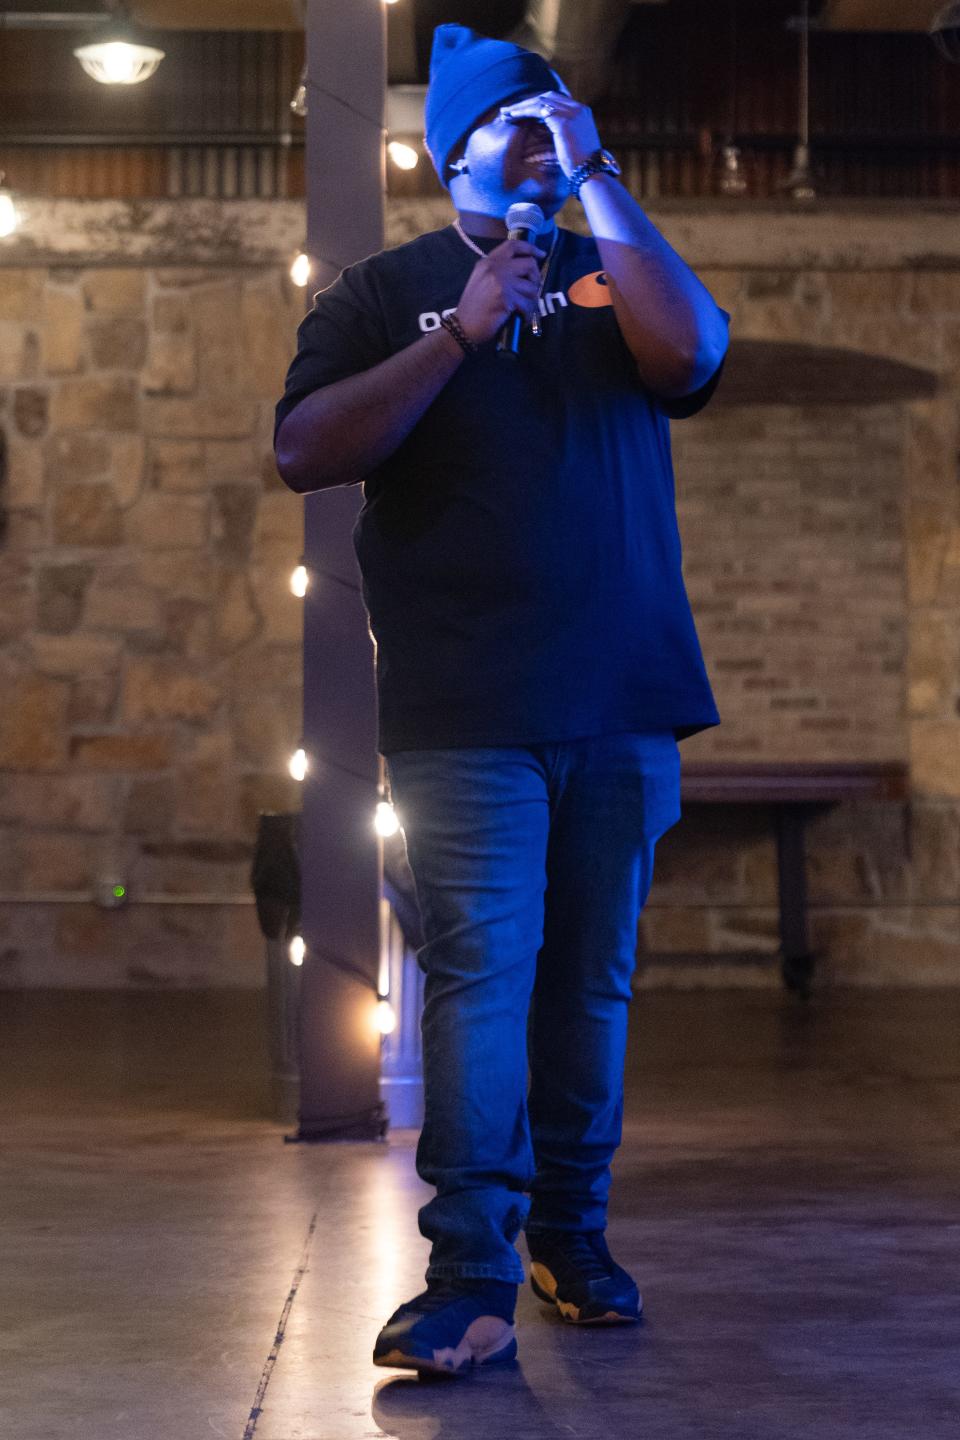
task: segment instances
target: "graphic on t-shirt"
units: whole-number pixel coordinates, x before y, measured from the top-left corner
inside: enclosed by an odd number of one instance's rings
[[[568,292],[569,300],[574,304],[582,307],[593,308],[612,305],[612,301],[607,283],[605,272],[601,270],[583,276],[572,285]]]
[[[581,277],[566,291],[554,291],[546,293],[537,303],[541,317],[555,314],[558,309],[566,308],[570,302],[582,308],[597,308],[612,305],[605,272],[601,270]],[[454,306],[440,312],[432,311],[422,312],[418,317],[418,324],[421,331],[425,333],[440,328],[441,318],[451,314]]]

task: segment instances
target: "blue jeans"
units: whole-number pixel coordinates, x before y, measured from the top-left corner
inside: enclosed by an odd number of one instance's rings
[[[417,957],[426,979],[422,1027],[426,1117],[417,1150],[417,1173],[438,1192],[419,1212],[420,1232],[433,1243],[426,1278],[481,1277],[522,1284],[525,1272],[514,1244],[521,1229],[603,1230],[612,1158],[621,1139],[624,1060],[638,918],[651,886],[656,839],[679,819],[679,748],[671,731],[609,735],[535,746],[402,751],[386,757],[392,795],[403,828],[426,940]]]

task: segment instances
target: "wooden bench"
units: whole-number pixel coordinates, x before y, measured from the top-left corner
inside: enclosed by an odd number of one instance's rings
[[[777,844],[781,975],[786,987],[804,999],[808,997],[817,959],[808,938],[805,850],[805,828],[810,815],[849,800],[907,800],[909,793],[908,767],[903,763],[789,763],[743,764],[708,762],[684,763],[681,774],[681,800],[684,811],[698,805],[762,805],[771,807]],[[645,959],[671,960],[670,953],[654,955],[644,951]]]

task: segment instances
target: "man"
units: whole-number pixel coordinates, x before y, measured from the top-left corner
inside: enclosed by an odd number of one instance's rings
[[[696,413],[712,394],[725,360],[729,319],[620,183],[591,116],[539,55],[451,24],[435,30],[426,107],[426,146],[459,214],[455,223],[345,269],[304,322],[278,415],[277,452],[281,476],[298,494],[363,479],[365,503],[354,534],[376,657],[381,747],[405,837],[423,923],[425,1122],[417,1153],[418,1173],[438,1191],[418,1217],[431,1249],[426,1291],[395,1311],[375,1342],[375,1364],[452,1372],[515,1357],[514,1304],[525,1273],[514,1243],[524,1227],[535,1293],[573,1323],[639,1321],[642,1306],[635,1282],[611,1257],[604,1238],[611,1160],[621,1138],[624,1052],[638,918],[651,884],[655,840],[680,818],[678,739],[719,723],[683,583],[667,419]],[[534,244],[508,239],[504,216],[514,202],[534,202],[547,220]],[[552,219],[571,192],[581,201],[593,236],[560,230]],[[516,357],[497,353],[500,328],[517,312],[525,321]]]

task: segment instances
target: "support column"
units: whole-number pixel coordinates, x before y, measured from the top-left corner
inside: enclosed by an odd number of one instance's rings
[[[380,943],[381,846],[373,830],[379,772],[376,738],[374,656],[363,607],[351,533],[362,499],[359,485],[308,496],[305,517],[305,559],[311,578],[304,609],[304,745],[310,767],[304,782],[302,832],[303,935],[306,944],[301,991],[300,1139],[376,1138],[386,1125],[379,1094],[380,1038],[373,1024]],[[309,0],[307,11],[307,175],[308,247],[316,268],[316,290],[331,284],[343,267],[383,248],[383,119],[386,73],[383,0]]]

